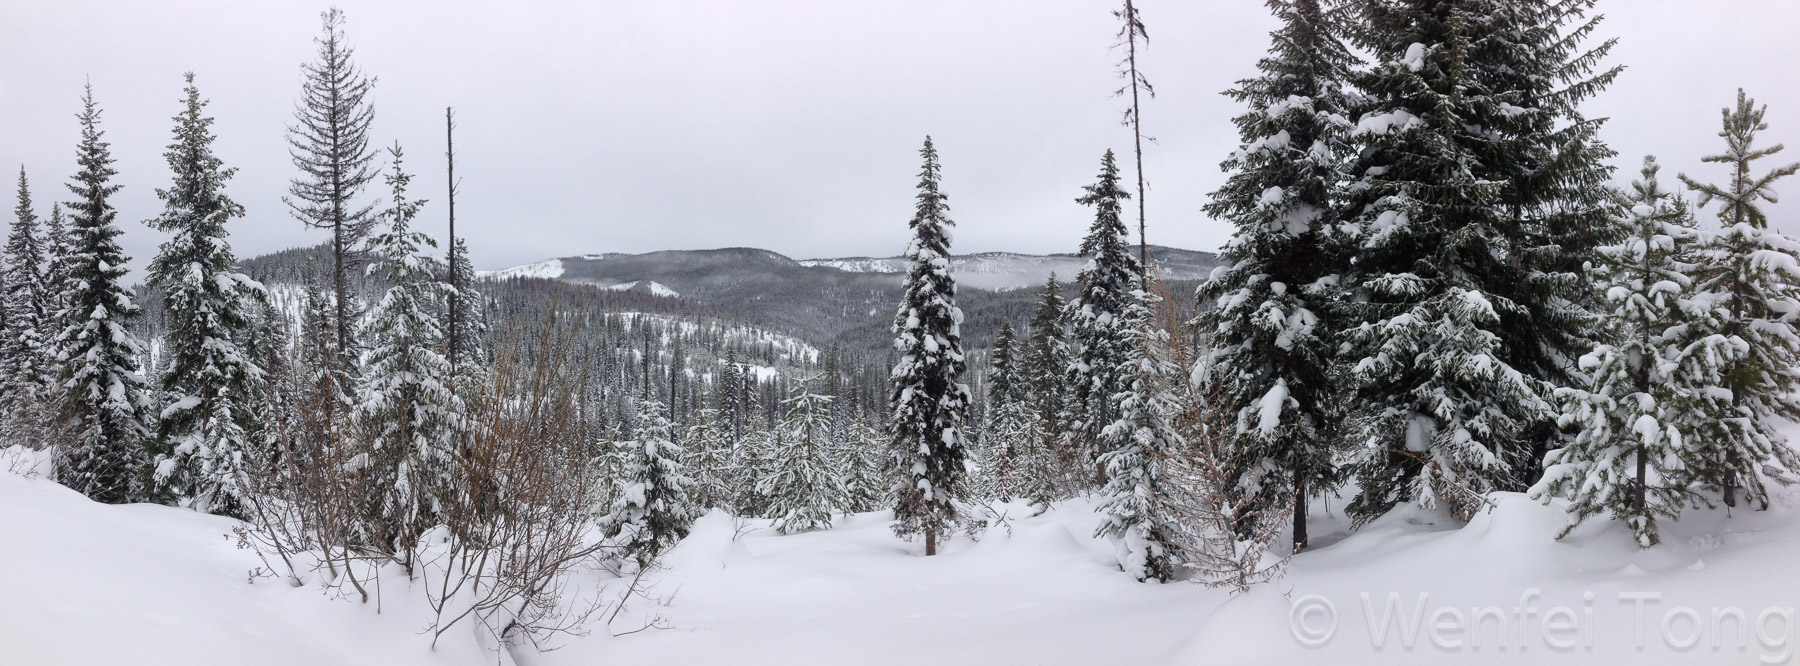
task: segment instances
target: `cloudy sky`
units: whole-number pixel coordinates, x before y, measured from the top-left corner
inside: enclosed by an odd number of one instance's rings
[[[340,0],[361,65],[377,78],[375,141],[403,144],[429,219],[442,224],[444,106],[458,111],[459,226],[470,238],[477,266],[491,268],[580,253],[756,246],[801,258],[896,254],[903,247],[921,138],[930,133],[940,148],[957,230],[955,251],[1071,252],[1090,216],[1073,201],[1107,148],[1128,152],[1131,135],[1118,124],[1111,0],[776,0],[532,2]],[[181,74],[192,69],[216,119],[221,157],[240,170],[229,190],[250,212],[232,232],[239,255],[249,256],[323,239],[292,218],[280,199],[294,174],[283,140],[325,2],[210,0],[0,0],[0,167],[26,166],[43,213],[73,171],[81,86],[91,80],[125,188],[117,197],[127,249],[140,267],[161,239],[140,223],[160,210],[153,191],[169,179],[161,156],[180,102]],[[1780,157],[1800,161],[1799,4],[1788,0],[1601,0],[1602,36],[1621,39],[1611,61],[1629,67],[1617,84],[1587,107],[1590,115],[1612,118],[1604,136],[1620,153],[1621,178],[1633,175],[1642,154],[1656,152],[1667,169],[1723,180],[1723,169],[1697,160],[1717,149],[1718,112],[1741,86],[1770,107],[1768,138],[1798,146]],[[1198,211],[1222,179],[1217,164],[1235,145],[1234,104],[1217,93],[1251,72],[1274,23],[1256,0],[1138,0],[1153,41],[1139,60],[1160,94],[1144,106],[1145,128],[1159,140],[1145,151],[1151,242],[1215,250],[1230,232]],[[1778,227],[1800,233],[1800,203],[1776,207]]]

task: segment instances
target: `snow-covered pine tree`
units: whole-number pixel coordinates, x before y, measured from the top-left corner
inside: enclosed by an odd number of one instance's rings
[[[263,478],[280,478],[282,466],[292,463],[300,441],[301,405],[301,376],[297,372],[296,360],[300,345],[294,344],[295,336],[285,303],[277,304],[270,294],[265,292],[246,294],[245,303],[253,319],[252,333],[247,349],[263,374],[262,391],[254,398],[262,409],[255,422],[256,429],[248,433],[258,448],[260,461],[267,466]]]
[[[42,423],[46,414],[44,404],[51,394],[50,383],[53,379],[49,342],[52,321],[51,300],[46,290],[45,275],[47,265],[25,169],[21,167],[18,183],[18,202],[0,263],[0,309],[5,322],[0,324],[0,381],[5,383],[0,389],[0,437],[10,435],[12,440],[36,448],[44,443]]]
[[[1618,243],[1627,235],[1625,217],[1616,208],[1610,160],[1617,154],[1597,136],[1605,118],[1586,118],[1579,105],[1608,87],[1624,68],[1603,63],[1617,39],[1587,43],[1603,17],[1592,13],[1596,0],[1550,1],[1499,1],[1486,10],[1494,17],[1465,60],[1469,76],[1491,91],[1500,117],[1480,125],[1501,134],[1476,140],[1484,155],[1477,169],[1485,180],[1504,182],[1496,203],[1507,238],[1506,254],[1522,267],[1524,280],[1512,286],[1518,294],[1507,296],[1520,310],[1498,310],[1505,362],[1548,387],[1576,386],[1586,380],[1574,362],[1597,344],[1603,322],[1593,314],[1610,308],[1582,270],[1600,246]],[[1540,476],[1543,453],[1567,441],[1552,419],[1539,419],[1527,425],[1521,446],[1534,452],[1514,459],[1513,477],[1517,484],[1529,484]]]
[[[358,337],[367,344],[356,415],[372,438],[367,482],[379,495],[369,530],[375,543],[406,554],[419,534],[440,523],[438,512],[459,489],[456,475],[457,437],[465,429],[463,400],[449,388],[451,370],[442,352],[444,337],[432,307],[443,295],[436,261],[425,248],[436,247],[433,238],[409,228],[425,201],[407,199],[406,190],[412,177],[403,171],[403,153],[397,145],[390,150],[392,164],[385,181],[392,191],[391,205],[380,214],[389,226],[369,239],[369,252],[379,258],[368,269],[381,274],[390,288],[362,321]]]
[[[156,191],[166,210],[148,226],[172,234],[149,264],[149,283],[163,290],[166,325],[162,352],[168,366],[159,379],[170,400],[158,423],[154,477],[158,489],[180,504],[204,512],[244,517],[242,506],[251,486],[248,479],[261,459],[250,437],[262,408],[265,377],[251,349],[257,315],[249,298],[264,291],[260,284],[233,270],[236,262],[228,242],[226,224],[245,210],[224,192],[224,185],[236,173],[213,153],[212,118],[203,115],[205,104],[188,72],[183,111],[175,117],[174,139],[164,156],[174,175],[171,187]]]
[[[300,418],[297,427],[298,442],[294,446],[305,449],[307,455],[325,456],[327,448],[338,448],[343,458],[348,459],[352,453],[341,448],[349,446],[349,425],[332,416],[352,408],[344,400],[348,391],[338,383],[345,377],[335,370],[340,357],[337,350],[331,297],[320,281],[317,273],[309,272],[306,276],[293,373],[296,385],[295,392]]]
[[[739,387],[743,381],[735,346],[728,346],[719,372],[714,395],[715,405],[720,413],[721,424],[734,448],[743,440],[746,419],[742,404],[739,398]]]
[[[1018,451],[1029,409],[1026,403],[1026,391],[1022,349],[1024,342],[1019,340],[1010,321],[1004,321],[995,336],[989,355],[986,421],[984,432],[984,472],[989,478],[989,492],[995,500],[1010,501],[1015,494]]]
[[[45,220],[43,249],[45,253],[43,275],[44,292],[47,299],[44,334],[46,343],[47,371],[50,376],[47,384],[56,384],[55,378],[59,371],[56,367],[54,337],[69,324],[63,317],[68,304],[71,244],[61,202],[53,202],[50,217]]]
[[[635,438],[618,443],[621,449],[620,492],[600,524],[607,537],[617,539],[624,554],[643,568],[689,533],[692,522],[703,513],[693,504],[689,493],[692,483],[681,466],[682,449],[671,440],[672,426],[668,419],[666,406],[654,396],[646,395],[639,402]]]
[[[1601,247],[1590,272],[1613,306],[1608,318],[1607,344],[1601,344],[1579,361],[1591,380],[1586,386],[1557,388],[1556,396],[1562,405],[1561,424],[1579,429],[1572,443],[1547,455],[1545,476],[1531,491],[1546,503],[1555,496],[1569,499],[1570,520],[1559,538],[1596,514],[1625,520],[1643,548],[1659,543],[1657,517],[1675,518],[1690,499],[1685,482],[1702,431],[1730,411],[1709,388],[1721,380],[1722,366],[1738,352],[1726,337],[1713,332],[1715,313],[1709,299],[1693,300],[1690,272],[1699,235],[1685,202],[1661,188],[1655,158],[1645,158],[1640,178],[1620,203],[1630,217],[1631,235],[1619,244]]]
[[[1097,510],[1108,518],[1095,534],[1112,538],[1118,548],[1121,568],[1141,581],[1153,578],[1163,582],[1173,577],[1180,558],[1180,528],[1169,506],[1172,500],[1167,465],[1184,447],[1183,437],[1176,431],[1173,421],[1179,410],[1168,391],[1173,382],[1185,381],[1183,371],[1165,359],[1169,336],[1151,319],[1156,297],[1142,290],[1132,292],[1121,322],[1133,334],[1118,375],[1125,388],[1113,397],[1119,417],[1102,431],[1107,450],[1098,461],[1105,466],[1107,480]]]
[[[1062,465],[1052,445],[1059,440],[1049,429],[1041,415],[1034,411],[1026,411],[1019,422],[1018,428],[1012,436],[1013,445],[1014,477],[1012,488],[1015,497],[1027,501],[1040,514],[1048,509],[1051,503],[1062,498]]]
[[[18,386],[21,382],[15,378],[15,371],[7,367],[13,364],[9,358],[0,358],[0,440],[10,440],[10,415],[15,405],[22,402]],[[7,268],[8,261],[4,254],[0,254],[0,347],[4,347],[5,341],[15,336],[10,324],[9,305],[5,296],[9,290],[10,281]]]
[[[1124,325],[1124,311],[1130,307],[1131,294],[1140,284],[1143,269],[1128,248],[1128,232],[1120,216],[1122,204],[1130,195],[1120,187],[1118,170],[1112,150],[1104,154],[1097,183],[1084,187],[1086,194],[1076,202],[1095,207],[1096,217],[1078,252],[1089,260],[1077,276],[1080,292],[1066,304],[1064,318],[1070,327],[1069,354],[1066,376],[1073,422],[1066,424],[1075,438],[1078,470],[1086,487],[1103,481],[1104,471],[1096,461],[1104,451],[1102,430],[1118,418],[1114,396],[1126,387],[1119,375],[1136,334]]]
[[[1078,457],[1073,448],[1073,439],[1068,425],[1072,418],[1069,408],[1070,391],[1064,378],[1069,366],[1069,341],[1064,318],[1066,302],[1060,297],[1056,275],[1051,273],[1031,316],[1028,346],[1024,366],[1024,382],[1028,388],[1030,407],[1040,437],[1035,447],[1043,457],[1041,462],[1051,465],[1043,469],[1051,475],[1045,479],[1053,488],[1069,485],[1064,482],[1074,468]],[[1051,489],[1052,497],[1060,493]]]
[[[1026,388],[1024,384],[1022,342],[1018,338],[1011,321],[1003,321],[995,335],[989,355],[988,392],[988,403],[992,405],[1022,402],[1026,395]]]
[[[593,505],[608,513],[620,496],[624,481],[622,477],[625,452],[622,446],[624,442],[619,433],[616,422],[599,428],[593,448],[595,454],[590,463],[596,475],[603,482],[596,485],[596,494],[592,501]],[[598,517],[603,519],[605,514]]]
[[[292,181],[286,202],[294,216],[309,226],[330,231],[332,260],[331,286],[335,348],[341,357],[332,369],[340,375],[334,383],[345,392],[342,402],[349,404],[358,348],[354,335],[358,314],[349,274],[360,244],[378,222],[374,202],[360,204],[355,201],[377,174],[371,167],[375,156],[368,137],[375,111],[368,97],[375,83],[353,62],[354,50],[346,43],[343,27],[346,20],[342,11],[334,7],[322,13],[322,34],[315,39],[317,61],[303,64],[302,99],[296,106],[295,123],[287,128],[290,156],[300,175]],[[326,420],[338,420],[335,401],[324,405]]]
[[[1800,308],[1800,240],[1772,230],[1759,201],[1776,202],[1775,182],[1800,170],[1800,163],[1781,165],[1759,176],[1751,174],[1753,162],[1782,152],[1784,145],[1756,146],[1756,133],[1767,128],[1764,106],[1760,108],[1739,89],[1736,105],[1721,110],[1726,152],[1702,158],[1704,162],[1724,163],[1731,168],[1731,179],[1727,185],[1706,184],[1681,173],[1682,182],[1699,193],[1701,207],[1719,201],[1720,230],[1701,248],[1696,291],[1714,299],[1720,321],[1718,331],[1734,339],[1744,350],[1728,364],[1722,388],[1731,392],[1730,416],[1717,422],[1699,443],[1705,466],[1697,471],[1700,479],[1720,487],[1726,506],[1736,506],[1739,489],[1751,500],[1767,506],[1766,481],[1800,469],[1800,457],[1777,428],[1779,421],[1800,419],[1800,337],[1794,329]]]
[[[1536,170],[1571,168],[1604,148],[1590,146],[1584,155],[1560,155],[1542,149],[1554,139],[1538,136],[1572,117],[1574,103],[1603,85],[1605,80],[1579,79],[1594,63],[1580,55],[1559,71],[1543,71],[1551,57],[1531,61],[1536,70],[1513,73],[1545,39],[1567,48],[1589,32],[1582,26],[1558,38],[1560,21],[1580,17],[1582,2],[1560,15],[1538,2],[1524,14],[1504,9],[1500,0],[1406,1],[1361,4],[1363,23],[1354,36],[1378,63],[1355,77],[1365,103],[1351,138],[1357,155],[1342,197],[1346,215],[1360,239],[1343,311],[1352,323],[1344,331],[1349,375],[1359,388],[1351,399],[1350,440],[1364,449],[1354,468],[1360,492],[1347,509],[1357,520],[1373,519],[1404,500],[1469,518],[1493,490],[1522,490],[1554,425],[1556,411],[1548,400],[1549,387],[1563,383],[1593,323],[1580,306],[1585,282],[1558,266],[1557,234],[1545,211],[1580,206],[1595,192],[1570,191],[1525,177]],[[1558,183],[1589,182],[1593,173],[1562,172],[1552,179]],[[1571,87],[1563,93],[1544,94],[1540,76]],[[1564,222],[1614,226],[1585,212]],[[1592,227],[1570,231],[1606,236]],[[1545,164],[1562,156],[1569,163]]]
[[[58,318],[66,324],[54,340],[59,365],[60,419],[67,441],[59,442],[54,458],[57,481],[103,503],[122,503],[141,498],[149,455],[145,445],[152,417],[143,375],[138,366],[143,347],[128,326],[140,312],[123,280],[129,260],[116,240],[122,232],[114,223],[117,213],[109,199],[121,186],[111,183],[114,159],[99,127],[100,112],[89,87],[84,91],[77,173],[68,187],[74,195],[66,261],[69,291],[65,308]]]
[[[1350,101],[1343,88],[1355,60],[1341,40],[1336,26],[1317,0],[1276,0],[1268,3],[1282,25],[1273,33],[1269,54],[1258,62],[1259,76],[1241,81],[1226,94],[1250,108],[1235,119],[1242,144],[1222,166],[1230,175],[1205,209],[1213,218],[1231,221],[1236,232],[1221,254],[1222,264],[1199,289],[1199,301],[1213,304],[1209,318],[1211,347],[1201,379],[1235,424],[1222,440],[1229,459],[1242,465],[1236,491],[1258,496],[1257,506],[1292,505],[1294,552],[1306,548],[1307,497],[1315,490],[1332,488],[1340,477],[1334,456],[1337,399],[1330,378],[1337,337],[1329,306],[1339,298],[1344,239],[1332,200],[1333,188],[1344,178]]]
[[[879,510],[892,495],[892,476],[884,466],[883,456],[884,446],[880,432],[865,419],[859,416],[846,430],[840,455],[844,493],[843,512],[858,513]]]
[[[783,401],[787,411],[775,451],[771,473],[759,479],[760,492],[769,499],[768,513],[774,520],[774,527],[783,534],[830,528],[833,512],[847,504],[842,483],[843,473],[829,439],[831,397],[812,392],[814,378],[806,378],[795,387],[793,396]]]
[[[736,471],[732,463],[730,442],[718,410],[709,408],[698,410],[695,415],[695,423],[687,428],[683,449],[686,455],[683,464],[693,482],[690,494],[696,507],[703,510],[717,508],[731,510],[735,496]]]
[[[963,425],[972,393],[958,381],[965,365],[960,330],[963,314],[955,304],[956,287],[949,266],[950,225],[946,197],[939,189],[941,175],[937,152],[928,136],[920,153],[923,159],[914,216],[909,224],[914,235],[905,253],[910,265],[893,328],[898,360],[892,371],[892,453],[899,476],[894,486],[895,534],[902,538],[923,534],[926,556],[936,555],[938,536],[946,535],[960,517],[957,503],[963,496],[963,477],[966,454]]]
[[[762,517],[768,514],[769,498],[762,491],[763,487],[761,480],[773,474],[776,465],[775,452],[780,446],[781,432],[757,426],[747,432],[739,442],[734,451],[734,466],[739,479],[734,497],[733,514],[742,517]]]

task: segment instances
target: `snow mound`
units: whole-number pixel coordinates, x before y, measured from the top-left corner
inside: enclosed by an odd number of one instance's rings
[[[46,479],[29,479],[0,469],[0,573],[0,657],[0,664],[43,666],[110,664],[189,666],[197,664],[242,664],[312,666],[323,664],[408,665],[495,664],[494,655],[476,646],[473,632],[452,631],[434,654],[417,630],[429,612],[405,590],[387,589],[381,614],[369,605],[328,598],[315,587],[292,588],[276,580],[248,575],[263,564],[251,551],[237,549],[231,531],[237,521],[156,505],[103,506]]]

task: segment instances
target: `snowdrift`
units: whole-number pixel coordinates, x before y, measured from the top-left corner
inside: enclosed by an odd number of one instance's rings
[[[419,596],[387,576],[379,608],[248,574],[263,562],[234,543],[233,521],[157,505],[101,506],[43,478],[25,478],[34,465],[0,465],[0,665],[88,664],[523,664],[527,666],[607,663],[734,664],[1273,664],[1324,660],[1335,664],[1546,663],[1793,663],[1795,605],[1800,605],[1800,502],[1790,488],[1769,511],[1697,511],[1665,527],[1665,545],[1641,552],[1618,525],[1595,523],[1558,543],[1563,512],[1510,493],[1493,496],[1494,508],[1465,526],[1425,512],[1402,508],[1354,533],[1326,506],[1311,516],[1318,547],[1293,559],[1285,579],[1236,597],[1190,584],[1139,584],[1116,569],[1111,544],[1091,538],[1099,519],[1087,501],[1070,501],[1037,518],[1017,504],[1003,507],[1014,519],[989,528],[980,541],[955,538],[938,558],[919,557],[919,544],[895,540],[884,512],[841,517],[832,530],[780,537],[762,521],[739,521],[717,511],[704,517],[649,581],[647,592],[609,626],[596,619],[588,636],[562,639],[552,651],[514,656],[492,650],[472,627],[451,632],[433,651],[420,631],[428,614]]]

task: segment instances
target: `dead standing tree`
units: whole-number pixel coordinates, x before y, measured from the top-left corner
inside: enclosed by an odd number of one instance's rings
[[[376,175],[372,165],[374,157],[368,138],[375,111],[366,98],[376,82],[351,61],[355,51],[346,44],[343,30],[344,14],[335,7],[323,13],[323,32],[315,41],[317,48],[316,61],[302,65],[302,97],[295,107],[295,123],[287,128],[290,157],[302,174],[291,181],[289,196],[283,198],[294,216],[307,225],[330,231],[333,263],[332,292],[334,300],[333,333],[336,338],[336,389],[347,400],[356,351],[353,338],[355,322],[348,271],[356,258],[357,248],[375,223],[374,202],[359,204],[353,202]],[[336,415],[337,404],[326,404],[327,415]]]
[[[446,273],[450,288],[448,295],[447,322],[447,357],[453,374],[458,366],[461,338],[459,334],[459,301],[464,285],[459,284],[459,274],[456,270],[459,250],[456,234],[455,202],[459,184],[454,172],[455,162],[454,137],[455,121],[452,107],[446,107],[446,135],[448,231]]]
[[[1151,291],[1150,271],[1151,265],[1148,257],[1145,216],[1145,182],[1142,163],[1144,135],[1141,130],[1140,93],[1154,99],[1154,88],[1138,69],[1136,56],[1139,42],[1148,43],[1147,32],[1133,0],[1124,0],[1123,7],[1112,14],[1123,22],[1118,35],[1120,40],[1113,48],[1126,48],[1126,57],[1117,63],[1119,77],[1128,82],[1114,92],[1114,96],[1122,96],[1129,92],[1131,100],[1130,107],[1123,112],[1122,124],[1132,129],[1134,136],[1134,150],[1139,220],[1140,250],[1140,266],[1144,272],[1140,284],[1145,291]],[[1153,143],[1155,137],[1148,137]]]

